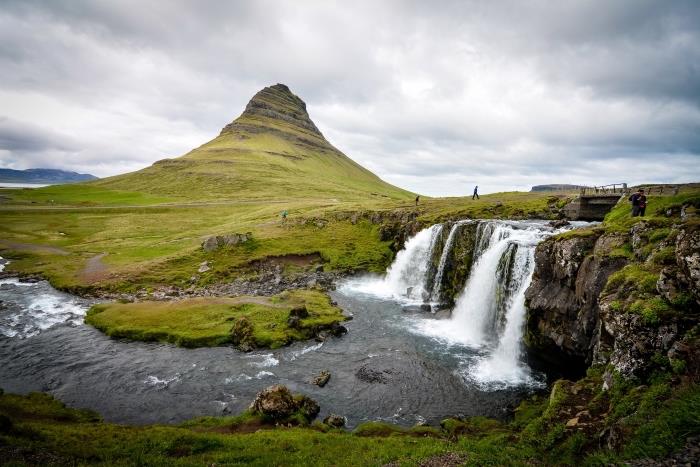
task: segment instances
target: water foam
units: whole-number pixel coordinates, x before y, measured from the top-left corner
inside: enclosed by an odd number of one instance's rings
[[[323,342],[317,344],[305,347],[299,350],[291,351],[288,360],[293,361],[302,356],[310,352],[318,350],[323,346]]]
[[[181,374],[177,373],[170,378],[164,378],[162,379],[156,376],[152,375],[148,375],[143,382],[146,386],[155,388],[159,390],[165,389],[172,383],[180,380],[180,375]]]
[[[264,368],[276,366],[279,364],[279,359],[275,358],[271,352],[267,354],[260,354],[248,355],[244,358],[262,358],[262,361],[256,362],[250,362],[249,366],[260,368]]]
[[[77,325],[82,323],[88,306],[88,302],[53,289],[46,281],[32,282],[23,282],[15,278],[0,279],[0,286],[5,304],[5,310],[0,318],[0,335],[7,337],[27,338],[35,335],[56,325],[66,323]]]

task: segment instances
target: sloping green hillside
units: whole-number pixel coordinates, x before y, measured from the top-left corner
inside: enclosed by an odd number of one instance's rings
[[[253,97],[240,117],[223,129],[218,137],[180,158],[162,160],[143,170],[97,181],[93,185],[111,189],[190,199],[336,199],[342,201],[361,199],[386,198],[399,200],[413,198],[414,194],[390,185],[340,152],[326,140],[310,119],[304,102],[292,93],[286,85],[279,84],[263,89]]]

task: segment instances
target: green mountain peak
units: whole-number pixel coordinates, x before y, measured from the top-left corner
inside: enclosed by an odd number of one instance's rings
[[[339,201],[359,201],[381,197],[395,199],[410,199],[415,195],[385,182],[338,150],[327,141],[310,118],[305,103],[283,83],[264,88],[255,94],[239,117],[224,127],[216,138],[178,158],[161,160],[142,170],[101,180],[93,183],[106,188],[199,200],[212,199],[266,199],[270,200],[331,199]]]
[[[323,136],[311,119],[307,111],[305,102],[293,93],[285,84],[278,84],[266,87],[260,91],[250,100],[241,116],[223,128],[221,134],[251,131],[262,128],[274,128],[280,124],[289,126],[295,130],[307,133],[311,136],[323,139]],[[273,121],[275,125],[269,125]]]

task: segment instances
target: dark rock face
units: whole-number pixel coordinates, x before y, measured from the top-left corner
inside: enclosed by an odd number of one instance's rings
[[[695,325],[700,297],[700,226],[693,223],[676,224],[663,239],[658,240],[659,226],[643,220],[635,224],[628,233],[608,233],[582,237],[549,239],[539,245],[536,251],[536,267],[532,283],[525,296],[528,309],[526,343],[531,354],[551,364],[578,365],[581,370],[591,363],[608,365],[603,384],[604,390],[612,386],[614,371],[626,378],[647,378],[658,365],[674,365],[685,368],[685,376],[697,377],[700,366],[698,343],[683,336]],[[635,266],[623,274],[621,279],[608,284],[609,276],[630,262]],[[658,274],[654,286],[654,274]]]
[[[472,267],[478,224],[478,221],[456,224],[450,222],[445,223],[431,258],[431,265],[427,276],[432,279],[426,284],[430,290],[434,287],[433,281],[448,241],[451,229],[455,229],[452,243],[446,257],[443,275],[441,279],[440,296],[435,298],[444,303],[449,305],[453,304],[456,297],[463,289]]]
[[[653,356],[658,353],[666,355],[680,336],[683,329],[675,319],[658,327],[650,326],[644,322],[643,317],[637,314],[616,312],[611,305],[613,300],[609,297],[601,300],[600,305],[600,337],[595,343],[594,355],[597,363],[608,363],[624,377],[645,377],[650,362]]]
[[[241,126],[255,126],[255,122],[267,120],[273,120],[285,123],[294,128],[318,137],[323,138],[322,134],[311,120],[307,111],[304,101],[292,93],[285,84],[277,84],[262,89],[250,100],[241,116],[235,121],[223,128],[221,134],[234,132]]]
[[[532,356],[563,369],[571,370],[577,368],[581,371],[592,361],[593,350],[597,337],[599,315],[598,298],[606,283],[609,275],[623,267],[627,260],[602,255],[604,251],[617,244],[618,239],[592,236],[561,239],[555,238],[546,240],[537,247],[535,255],[536,266],[532,282],[526,293],[526,305],[528,309],[526,343]],[[595,250],[600,254],[592,254]]]
[[[676,240],[676,261],[679,272],[679,278],[686,286],[695,299],[696,303],[700,305],[700,227],[696,224],[682,227],[679,231]]]

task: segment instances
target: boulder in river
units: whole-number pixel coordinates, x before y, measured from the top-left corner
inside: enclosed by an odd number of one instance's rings
[[[341,428],[345,425],[346,421],[345,417],[339,415],[333,414],[328,415],[323,421],[323,423],[333,428]]]
[[[274,421],[283,421],[297,414],[302,416],[305,420],[309,421],[316,417],[320,411],[319,405],[312,399],[303,395],[293,395],[286,386],[280,385],[273,385],[259,392],[249,408],[253,412],[263,416]]]
[[[253,411],[262,415],[276,420],[286,418],[292,415],[297,409],[297,404],[288,388],[282,385],[273,385],[259,392],[249,408]]]
[[[331,375],[329,371],[325,370],[322,370],[319,375],[314,378],[312,382],[316,385],[320,387],[324,387],[328,382],[330,379]]]

